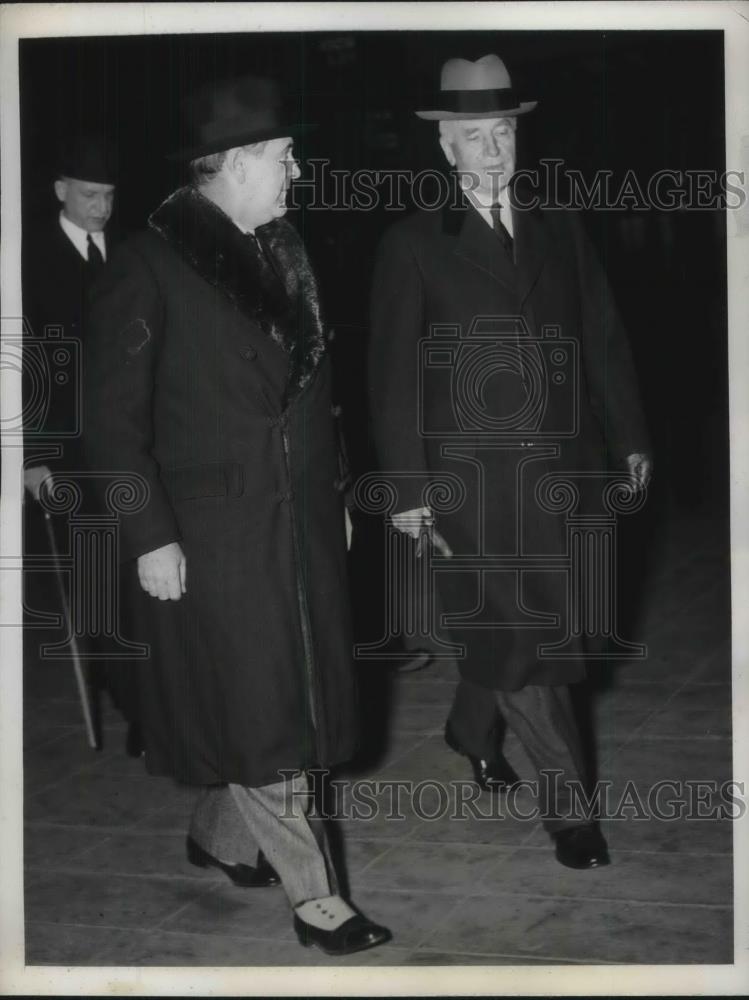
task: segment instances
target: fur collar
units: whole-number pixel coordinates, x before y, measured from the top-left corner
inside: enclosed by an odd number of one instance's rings
[[[325,354],[326,340],[321,314],[317,284],[301,239],[292,225],[282,218],[260,228],[255,238],[243,234],[223,211],[193,188],[188,186],[175,191],[149,218],[149,227],[169,243],[204,280],[221,291],[289,355],[288,396],[294,396],[310,381]]]

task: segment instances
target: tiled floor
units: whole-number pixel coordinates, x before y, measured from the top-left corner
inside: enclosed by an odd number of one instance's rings
[[[27,657],[25,712],[26,942],[28,965],[519,965],[578,963],[732,963],[732,823],[728,820],[635,818],[657,781],[723,783],[731,778],[731,703],[727,567],[713,526],[692,520],[660,534],[635,638],[648,643],[648,661],[598,670],[589,686],[598,773],[624,818],[604,823],[614,862],[610,868],[582,873],[557,865],[545,833],[536,825],[498,813],[487,795],[476,798],[474,815],[451,818],[434,787],[423,786],[419,809],[401,799],[402,818],[342,818],[338,825],[351,895],[366,913],[393,929],[391,945],[337,961],[296,944],[283,890],[237,890],[218,871],[190,868],[184,854],[185,826],[194,792],[145,775],[142,763],[123,754],[124,727],[113,710],[105,712],[106,749],[96,753],[87,749],[69,665],[44,666]],[[393,781],[465,781],[465,761],[447,749],[440,735],[455,683],[454,667],[438,662],[420,673],[394,674],[388,740],[377,762],[352,773],[350,780],[380,781],[378,802],[396,807]],[[510,737],[506,749],[521,774],[528,776],[526,761]]]

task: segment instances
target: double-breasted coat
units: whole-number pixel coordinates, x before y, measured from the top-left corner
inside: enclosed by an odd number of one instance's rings
[[[231,783],[259,786],[283,780],[282,770],[333,764],[352,756],[354,739],[354,698],[347,596],[345,540],[336,435],[330,397],[330,368],[314,277],[298,234],[287,220],[275,221],[246,237],[219,208],[191,187],[174,193],[150,218],[148,229],[122,245],[93,292],[88,322],[86,440],[93,467],[137,474],[148,489],[142,507],[120,517],[121,556],[130,566],[141,634],[130,637],[151,643],[150,657],[139,669],[147,770],[196,784]],[[176,540],[184,548],[188,591],[179,601],[159,601],[142,593],[135,579],[137,557]]]
[[[423,506],[423,485],[446,473],[460,481],[466,496],[451,513],[437,514],[436,525],[456,556],[518,555],[523,569],[499,568],[486,572],[440,570],[436,578],[443,611],[454,618],[445,638],[465,647],[459,666],[464,677],[486,687],[513,690],[529,684],[569,683],[584,676],[577,658],[551,660],[539,654],[539,647],[563,638],[568,594],[564,571],[549,565],[566,552],[565,516],[548,510],[549,476],[570,472],[582,488],[577,513],[602,511],[595,499],[596,475],[624,468],[627,455],[648,449],[647,437],[629,345],[604,275],[574,211],[513,211],[514,256],[463,196],[440,210],[416,212],[387,230],[378,252],[372,291],[369,363],[370,413],[381,470],[414,474],[397,480],[399,511]],[[548,558],[546,566],[530,572],[532,557]]]

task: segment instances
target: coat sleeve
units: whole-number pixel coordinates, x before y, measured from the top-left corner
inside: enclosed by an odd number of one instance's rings
[[[595,251],[576,212],[569,212],[568,217],[571,228],[579,279],[582,320],[582,355],[591,406],[602,428],[609,452],[615,461],[623,463],[628,455],[638,452],[650,452],[650,442],[639,391],[638,381],[627,334],[617,308],[609,283]]]
[[[152,410],[158,360],[164,337],[163,306],[155,277],[142,255],[132,247],[124,246],[115,251],[112,260],[92,290],[88,308],[85,354],[84,446],[88,463],[93,471],[138,474],[147,488],[147,500],[138,510],[120,516],[120,553],[123,561],[135,558],[181,538],[174,512],[159,477],[158,465],[152,454],[154,432]]]
[[[419,431],[418,394],[419,341],[424,335],[423,287],[420,268],[405,234],[396,228],[385,234],[377,253],[371,295],[368,371],[370,421],[379,463],[383,472],[402,471],[416,474],[413,478],[398,483],[398,511],[404,511],[422,506],[422,492],[428,469],[424,440]]]

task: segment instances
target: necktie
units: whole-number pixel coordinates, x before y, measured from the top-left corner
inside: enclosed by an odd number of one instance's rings
[[[499,202],[494,202],[490,209],[493,225],[493,229],[511,260],[514,260],[513,245],[513,239],[509,232],[501,220],[501,206]]]
[[[104,264],[104,258],[99,248],[94,241],[90,233],[87,236],[87,250],[88,254],[87,258],[89,269],[92,273],[97,273]]]

